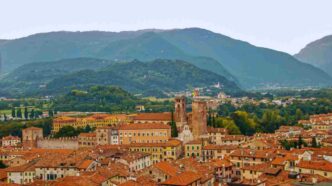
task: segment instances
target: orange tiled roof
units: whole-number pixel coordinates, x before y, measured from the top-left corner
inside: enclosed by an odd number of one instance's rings
[[[275,132],[282,132],[297,131],[303,131],[303,128],[302,128],[298,126],[280,126],[280,128]]]
[[[282,170],[279,168],[272,168],[270,163],[261,163],[263,164],[258,164],[249,166],[245,166],[241,169],[246,170],[250,170],[260,172],[271,174],[276,174]]]
[[[91,160],[85,160],[77,167],[80,169],[86,169],[95,161]]]
[[[129,148],[132,147],[175,147],[181,145],[182,142],[179,140],[175,139],[171,139],[166,142],[152,143],[131,143],[129,146],[128,144]]]
[[[42,128],[34,127],[30,127],[23,129],[24,130],[42,130]]]
[[[332,163],[325,160],[322,160],[318,161],[300,161],[297,165],[297,167],[308,169],[319,170],[325,171],[332,172]]]
[[[285,165],[286,162],[286,158],[284,157],[276,157],[271,163],[274,165]]]
[[[155,167],[160,170],[166,174],[171,176],[175,176],[179,170],[175,167],[169,163],[167,162],[163,162],[165,161],[152,165]]]
[[[171,127],[169,125],[161,123],[144,123],[142,124],[124,124],[120,126],[119,125],[119,130],[140,130],[157,129],[170,129]]]
[[[9,135],[10,136],[6,136],[2,138],[2,141],[9,140],[19,140],[21,139],[17,136],[13,136]]]
[[[169,112],[166,112],[162,113],[141,113],[135,116],[134,115],[134,120],[142,120],[159,121],[171,121],[171,113]]]
[[[231,167],[232,165],[233,164],[229,161],[225,159],[214,159],[216,160],[211,160],[213,161],[209,162],[209,164],[214,166],[215,167]]]
[[[242,157],[246,157],[263,158],[272,158],[276,156],[275,151],[276,150],[259,150],[243,149],[239,149],[234,151],[229,155],[231,156]]]
[[[191,145],[194,144],[202,144],[202,141],[198,139],[197,140],[193,140],[185,144]]]
[[[66,176],[66,177],[59,179],[52,185],[57,186],[99,186],[100,184],[93,181],[88,177],[86,176]]]
[[[96,133],[92,132],[90,133],[81,133],[80,132],[79,137],[96,137]]]
[[[209,144],[205,146],[204,145],[203,150],[234,150],[238,148],[238,146],[234,145],[221,145]]]
[[[182,173],[175,176],[174,176],[162,183],[160,184],[166,185],[170,185],[185,186],[195,182],[201,179],[201,176],[195,172],[187,171]]]
[[[147,176],[141,176],[137,178],[136,181],[132,180],[127,181],[119,185],[120,186],[144,186],[142,185],[147,186],[157,186],[158,184],[152,180],[153,179]]]
[[[35,167],[34,168],[35,163],[33,162],[31,162],[20,166],[10,167],[5,170],[8,172],[21,172],[30,171],[34,171]]]

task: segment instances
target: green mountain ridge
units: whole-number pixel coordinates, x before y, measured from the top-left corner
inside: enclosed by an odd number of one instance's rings
[[[0,81],[1,91],[4,95],[11,93],[18,95],[51,95],[62,94],[74,89],[87,89],[92,86],[99,85],[107,86],[111,85],[120,87],[128,91],[136,93],[142,93],[151,91],[160,92],[182,91],[188,88],[209,86],[218,82],[224,85],[224,91],[230,93],[241,92],[237,85],[233,82],[224,77],[206,70],[201,69],[187,62],[178,60],[156,60],[149,62],[143,62],[136,60],[129,62],[117,62],[106,60],[87,58],[81,58],[77,59],[70,59],[53,62],[34,63],[25,65],[17,69]],[[71,68],[71,71],[66,70]]]
[[[331,84],[331,77],[319,69],[313,67],[313,66],[302,63],[290,55],[285,53],[265,48],[254,46],[247,42],[236,40],[226,36],[206,30],[198,28],[192,28],[188,29],[179,29],[161,33],[164,38],[188,54],[195,54],[201,56],[208,56],[213,58],[220,62],[225,68],[239,80],[242,86],[249,88],[257,88],[267,86],[288,86],[292,87],[313,86],[315,85],[322,86]]]
[[[305,64],[288,54],[265,48],[257,47],[248,43],[206,30],[198,28],[190,28],[186,29],[160,30],[147,30],[120,32],[101,32],[97,31],[85,32],[57,32],[38,34],[14,40],[8,41],[4,44],[0,46],[0,51],[3,57],[3,68],[6,72],[11,71],[19,66],[37,61],[54,61],[67,58],[89,57],[94,58],[99,58],[118,61],[124,60],[126,61],[136,59],[143,61],[148,61],[158,59],[179,59],[195,65],[200,68],[214,72],[240,84],[243,87],[251,89],[257,88],[284,87],[319,87],[330,86],[332,81],[331,77],[321,70],[311,65]]]
[[[295,54],[294,57],[306,63],[310,64],[319,68],[324,71],[330,75],[332,75],[332,35],[329,35],[308,44],[302,49],[301,49],[299,53]]]

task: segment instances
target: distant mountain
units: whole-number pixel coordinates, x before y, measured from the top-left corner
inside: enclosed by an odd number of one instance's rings
[[[288,54],[269,49],[257,47],[245,42],[233,39],[229,37],[206,30],[197,28],[189,28],[187,29],[163,30],[146,30],[127,32],[57,32],[38,34],[23,38],[9,41],[0,46],[0,52],[3,53],[3,67],[5,71],[10,71],[22,65],[37,61],[53,61],[68,58],[86,57],[106,59],[117,61],[129,61],[135,59],[143,61],[148,61],[158,59],[177,59],[186,61],[200,68],[214,72],[235,82],[239,82],[241,87],[250,88],[285,87],[330,86],[332,81],[331,77],[319,69],[307,64],[301,62]]]
[[[71,73],[83,70],[97,70],[107,66],[113,63],[114,61],[89,58],[76,58],[74,59],[65,59],[57,61],[51,62],[42,62],[32,63],[26,64],[16,69],[0,80],[0,86],[2,87],[2,91],[6,90],[12,92],[21,92],[30,93],[34,94],[40,92],[40,87],[47,86],[45,85],[54,79]]]
[[[117,86],[134,93],[142,93],[154,91],[158,93],[161,92],[182,91],[194,87],[205,87],[220,82],[223,86],[224,91],[231,94],[241,91],[235,83],[222,76],[206,70],[201,69],[187,62],[176,60],[156,60],[149,62],[143,62],[136,60],[129,62],[118,62],[87,58],[80,58],[78,59],[71,59],[54,62],[44,62],[27,64],[15,70],[0,81],[1,91],[5,94],[13,93],[16,95],[51,95],[64,93],[74,89],[78,89],[83,90],[95,85],[110,85]],[[72,69],[70,72],[66,69]]]
[[[332,75],[332,35],[330,35],[317,40],[310,43],[297,54],[295,54],[295,57],[300,60],[306,63],[308,63],[317,67],[329,74]]]
[[[111,112],[126,112],[135,111],[135,105],[144,103],[144,101],[139,99],[135,97],[131,94],[118,87],[106,86],[93,86],[83,91],[81,90],[71,90],[70,92],[60,96],[55,99],[53,105],[54,109],[64,111],[88,111]]]
[[[248,43],[206,30],[198,28],[192,28],[188,29],[180,29],[161,33],[164,38],[188,54],[195,54],[201,56],[208,56],[213,58],[220,62],[223,66],[241,82],[241,85],[250,88],[257,88],[269,86],[276,86],[297,87],[321,85],[322,86],[331,84],[331,78],[327,74],[316,68],[310,65],[305,64],[299,61],[290,55],[289,54],[273,50],[254,46]]]

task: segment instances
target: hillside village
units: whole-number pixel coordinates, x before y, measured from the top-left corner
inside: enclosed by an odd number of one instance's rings
[[[69,126],[76,128],[83,128],[88,126],[96,129],[92,132],[81,133],[76,137],[65,137],[55,138],[43,135],[43,128],[29,127],[22,130],[22,138],[15,136],[6,136],[2,138],[2,144],[0,159],[7,168],[0,169],[0,179],[2,183],[32,185],[98,185],[121,186],[152,185],[178,186],[187,185],[230,185],[261,186],[307,184],[329,184],[332,179],[332,114],[311,115],[309,119],[297,121],[303,126],[282,126],[273,133],[257,133],[252,136],[238,135],[231,135],[226,128],[215,128],[208,125],[208,110],[211,106],[204,97],[195,97],[191,104],[191,112],[187,112],[187,105],[185,96],[179,96],[174,99],[174,112],[123,114],[112,114],[98,113],[82,117],[78,117],[69,112],[60,114],[53,120],[52,129],[52,134],[58,132],[62,127]]]

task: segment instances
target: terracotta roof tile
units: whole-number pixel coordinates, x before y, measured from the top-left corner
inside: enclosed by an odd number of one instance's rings
[[[182,173],[175,176],[174,176],[162,183],[160,184],[166,185],[170,185],[185,186],[197,181],[201,179],[201,176],[197,173],[189,171],[187,171]]]
[[[304,168],[308,169],[319,170],[325,171],[332,172],[332,163],[325,160],[320,160],[322,161],[300,161],[296,166],[300,168]]]
[[[160,123],[143,123],[141,124],[124,124],[120,126],[119,125],[119,130],[139,130],[156,129],[170,129],[170,126],[166,124]]]
[[[135,116],[134,115],[134,120],[142,120],[159,121],[171,121],[171,113],[169,112],[166,112],[162,113],[141,113]]]
[[[176,167],[171,164],[167,162],[163,162],[165,161],[152,165],[155,167],[160,170],[166,174],[170,175],[171,176],[175,176],[179,170],[176,168],[178,167]]]

